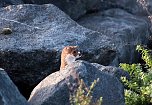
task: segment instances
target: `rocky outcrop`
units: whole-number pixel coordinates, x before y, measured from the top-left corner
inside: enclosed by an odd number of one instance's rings
[[[123,10],[119,9],[109,9],[109,10],[102,12],[96,13],[89,15],[86,16],[82,18],[78,21],[79,24],[87,28],[92,30],[97,31],[107,36],[112,38],[118,50],[118,62],[125,63],[134,63],[138,61],[138,55],[136,51],[135,52],[136,45],[141,44],[147,44],[148,42],[148,36],[150,35],[149,26],[147,21],[139,17],[133,15]],[[115,62],[114,64],[116,64]]]
[[[11,80],[7,74],[4,70],[0,68],[0,85],[1,83],[0,88],[0,105],[28,105],[27,101],[26,100],[20,93],[17,88]]]
[[[15,83],[19,87],[22,93],[24,91],[29,91],[33,88],[44,78],[51,73],[55,71],[59,70],[60,62],[60,54],[63,47],[69,45],[78,45],[83,51],[84,56],[80,59],[86,60],[90,62],[94,62],[105,65],[117,65],[121,62],[133,62],[136,57],[134,56],[136,55],[134,51],[136,44],[146,43],[146,35],[148,35],[148,27],[147,22],[143,20],[128,13],[121,10],[110,10],[103,13],[88,15],[88,18],[86,17],[83,18],[78,22],[88,28],[91,26],[91,28],[87,29],[79,25],[68,16],[55,6],[51,4],[46,5],[15,5],[6,7],[0,9],[0,67],[4,68]],[[1,32],[4,28],[11,28],[11,34],[6,35]]]
[[[136,62],[137,58],[135,50],[135,46],[142,43],[147,45],[147,39],[148,35],[150,35],[148,23],[144,20],[139,17],[138,16],[143,16],[147,15],[147,14],[140,4],[137,3],[136,0],[116,0],[118,1],[110,0],[0,0],[0,7],[14,4],[13,5],[0,9],[0,67],[5,68],[9,75],[22,92],[27,90],[31,91],[31,89],[45,77],[51,73],[59,70],[60,62],[60,54],[63,47],[69,45],[78,45],[83,51],[83,55],[82,59],[92,62],[94,62],[105,65],[113,65],[117,66],[121,62],[129,63]],[[53,3],[54,5],[50,4],[46,5],[15,5],[18,4],[22,4],[23,3],[31,3],[38,4]],[[148,0],[148,8],[151,13],[151,8],[152,2]],[[4,34],[3,29],[10,29],[9,34]],[[79,20],[78,21],[81,26],[71,19]],[[103,12],[93,13],[99,10]],[[108,8],[110,10],[103,11]],[[137,16],[133,16],[132,14],[136,14]],[[150,42],[149,46],[151,46],[151,40]],[[66,12],[69,16],[65,15]],[[53,6],[56,5],[57,7]],[[60,9],[56,8],[59,7]],[[61,12],[64,11],[65,13]]]
[[[49,74],[55,71],[59,70],[60,60],[60,54],[63,47],[69,45],[77,45],[83,50],[84,54],[83,59],[86,59],[92,62],[98,62],[102,64],[107,65],[112,62],[116,55],[116,51],[113,47],[112,39],[102,34],[85,28],[79,25],[75,22],[68,16],[59,9],[53,5],[49,4],[50,5],[20,5],[14,6],[16,5],[6,7],[0,9],[0,31],[8,27],[12,30],[12,34],[5,35],[0,32],[0,67],[3,67],[8,73],[16,84],[20,87],[21,91],[25,91],[26,87],[33,87]]]
[[[52,74],[47,77],[36,86],[32,92],[30,97],[29,100],[28,100],[31,105],[70,105],[69,98],[69,89],[72,87],[69,87],[69,84],[74,84],[76,83],[76,79],[83,79],[84,83],[85,81],[86,86],[90,86],[93,81],[98,78],[99,78],[99,83],[98,81],[93,91],[93,99],[94,101],[98,99],[102,96],[103,97],[103,101],[102,105],[124,105],[123,87],[120,81],[119,82],[119,77],[123,75],[123,76],[127,76],[126,73],[118,68],[107,67],[97,64],[91,64],[87,62],[83,61],[76,61],[71,65],[66,67],[65,70],[59,71]]]

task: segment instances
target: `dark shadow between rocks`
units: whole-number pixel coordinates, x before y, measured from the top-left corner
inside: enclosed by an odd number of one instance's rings
[[[37,50],[33,50],[35,51],[26,52],[14,51],[0,52],[0,67],[5,69],[8,74],[12,80],[16,85],[19,89],[22,94],[28,99],[31,92],[34,87],[42,80],[47,76],[52,73],[58,70],[59,70],[59,68],[60,60],[56,58],[57,56],[57,52],[52,50],[53,51]]]
[[[106,66],[107,65],[108,65],[113,61],[117,54],[115,50],[105,49],[107,48],[103,49],[105,48],[101,49],[97,49],[94,53],[82,52],[82,57],[79,59],[83,60],[90,61],[88,62],[95,63],[93,62],[98,63]],[[105,56],[100,56],[103,54]]]

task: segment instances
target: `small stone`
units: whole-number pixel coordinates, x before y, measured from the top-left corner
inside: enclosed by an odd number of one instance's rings
[[[12,33],[12,29],[10,28],[3,28],[1,33],[5,35],[11,34]]]

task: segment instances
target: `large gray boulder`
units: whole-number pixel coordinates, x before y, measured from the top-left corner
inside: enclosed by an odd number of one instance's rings
[[[124,90],[123,86],[119,80],[120,78],[120,76],[127,76],[127,73],[126,73],[118,68],[112,67],[107,67],[97,64],[91,64],[87,62],[83,61],[76,61],[71,65],[66,67],[65,70],[59,71],[52,74],[48,76],[37,85],[32,92],[28,101],[29,101],[30,105],[70,105],[69,98],[69,91],[76,86],[77,80],[82,79],[84,79],[83,80],[87,87],[89,87],[93,81],[99,78],[99,83],[98,81],[93,91],[93,99],[94,101],[100,98],[102,95],[103,99],[102,105],[125,105],[124,101],[123,88]]]
[[[77,45],[83,50],[84,54],[83,59],[88,60],[92,62],[97,62],[106,65],[110,64],[116,56],[116,51],[113,45],[112,39],[102,34],[85,28],[79,25],[68,16],[55,6],[51,4],[46,5],[20,5],[14,6],[16,5],[6,7],[0,9],[0,67],[3,67],[8,73],[13,80],[20,88],[22,92],[28,93],[26,89],[30,87],[34,88],[34,86],[38,83],[45,77],[49,74],[55,71],[59,70],[60,62],[60,56],[62,48],[68,45]],[[12,31],[12,33],[7,35],[3,34],[2,29],[9,27]]]
[[[150,34],[148,22],[142,18],[135,16],[121,9],[110,9],[103,12],[96,13],[88,15],[78,20],[78,23],[83,26],[87,28],[92,30],[97,31],[112,38],[115,44],[119,54],[118,55],[118,62],[121,63],[134,63],[138,61],[138,57],[139,57],[136,50],[136,45],[141,44],[145,44],[145,46],[148,42],[148,38]],[[115,62],[114,64],[116,64]]]
[[[1,67],[0,69],[0,85],[1,83],[0,88],[0,105],[29,105],[27,101],[21,94],[18,90],[17,88],[7,74]]]

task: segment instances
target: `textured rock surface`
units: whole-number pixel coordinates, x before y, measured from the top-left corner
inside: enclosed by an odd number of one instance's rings
[[[0,7],[2,7],[10,5],[22,4],[24,2],[21,0],[0,0]]]
[[[101,1],[99,0],[0,0],[0,7],[11,5],[18,4],[41,4],[39,5],[44,4],[50,4],[50,3],[55,5],[70,16],[73,19],[77,19],[88,12],[95,11],[96,11],[100,10],[101,6]]]
[[[97,31],[108,36],[112,38],[114,42],[117,47],[118,51],[118,57],[119,63],[132,63],[137,62],[138,55],[135,50],[136,45],[139,44],[147,44],[148,40],[148,37],[150,34],[148,27],[149,28],[147,21],[139,17],[132,15],[128,13],[123,10],[119,9],[109,9],[109,10],[102,12],[97,13],[85,16],[78,21],[78,23],[87,28],[92,30]]]
[[[99,0],[23,0],[24,3],[28,3],[41,4],[48,4],[50,3],[55,5],[65,12],[66,13],[73,19],[77,19],[81,16],[85,14],[90,11],[99,10],[101,6],[101,1]]]
[[[0,85],[1,83],[0,88],[0,105],[28,105],[27,101],[26,100],[20,93],[17,88],[11,80],[7,74],[4,70],[0,68]]]
[[[76,61],[76,62],[71,65],[72,66],[66,66],[68,67],[64,69],[66,70],[56,72],[52,74],[47,77],[36,86],[34,90],[33,90],[29,99],[29,103],[32,105],[69,105],[69,88],[71,88],[67,84],[71,83],[70,84],[74,83],[75,80],[76,82],[76,78],[83,79],[84,83],[85,81],[86,86],[90,86],[93,81],[98,78],[99,78],[99,82],[96,85],[93,91],[93,100],[99,99],[99,97],[103,96],[103,101],[102,105],[124,105],[123,88],[123,87],[120,81],[118,80],[120,76],[123,76],[120,74],[125,74],[124,71],[120,70],[119,68],[115,68],[102,66],[98,64],[91,64],[87,62],[81,61]],[[120,73],[118,77],[118,72]]]
[[[143,5],[146,5],[150,13],[151,11],[152,13],[152,1],[150,0],[146,0],[146,2],[145,2],[142,0],[1,0],[0,3],[0,7],[14,4],[24,4],[22,3],[29,4],[48,4],[50,3],[55,5],[65,12],[66,13],[72,18],[75,19],[75,20],[88,13],[100,11],[98,10],[104,10],[108,9],[117,8],[123,9],[127,11],[136,15],[138,15],[143,16],[148,15],[147,11],[144,9],[142,5],[138,2],[136,1],[141,1]]]
[[[85,28],[79,25],[68,17],[66,14],[53,5],[40,5],[42,6],[34,5],[19,5],[15,6],[10,6],[0,9],[0,32],[4,28],[8,27],[12,30],[12,34],[6,35],[0,34],[0,67],[5,68],[8,73],[16,84],[26,90],[25,86],[29,87],[30,86],[34,86],[38,83],[45,77],[49,74],[55,71],[59,70],[61,49],[67,45],[77,45],[84,51],[85,55],[83,58],[93,62],[98,62],[107,65],[112,62],[116,55],[116,50],[110,47],[114,44],[112,44],[111,39],[104,35],[94,31]],[[20,91],[25,91],[24,89]]]
[[[151,9],[152,5],[152,1],[150,0],[103,0],[101,4],[103,6],[101,6],[103,10],[107,9],[116,8],[120,8],[125,10],[131,13],[138,15],[145,16],[143,15],[148,15],[146,10],[142,8],[144,7],[138,2],[136,1],[141,1],[143,5],[146,3],[147,7],[150,12],[152,12],[152,7]]]

